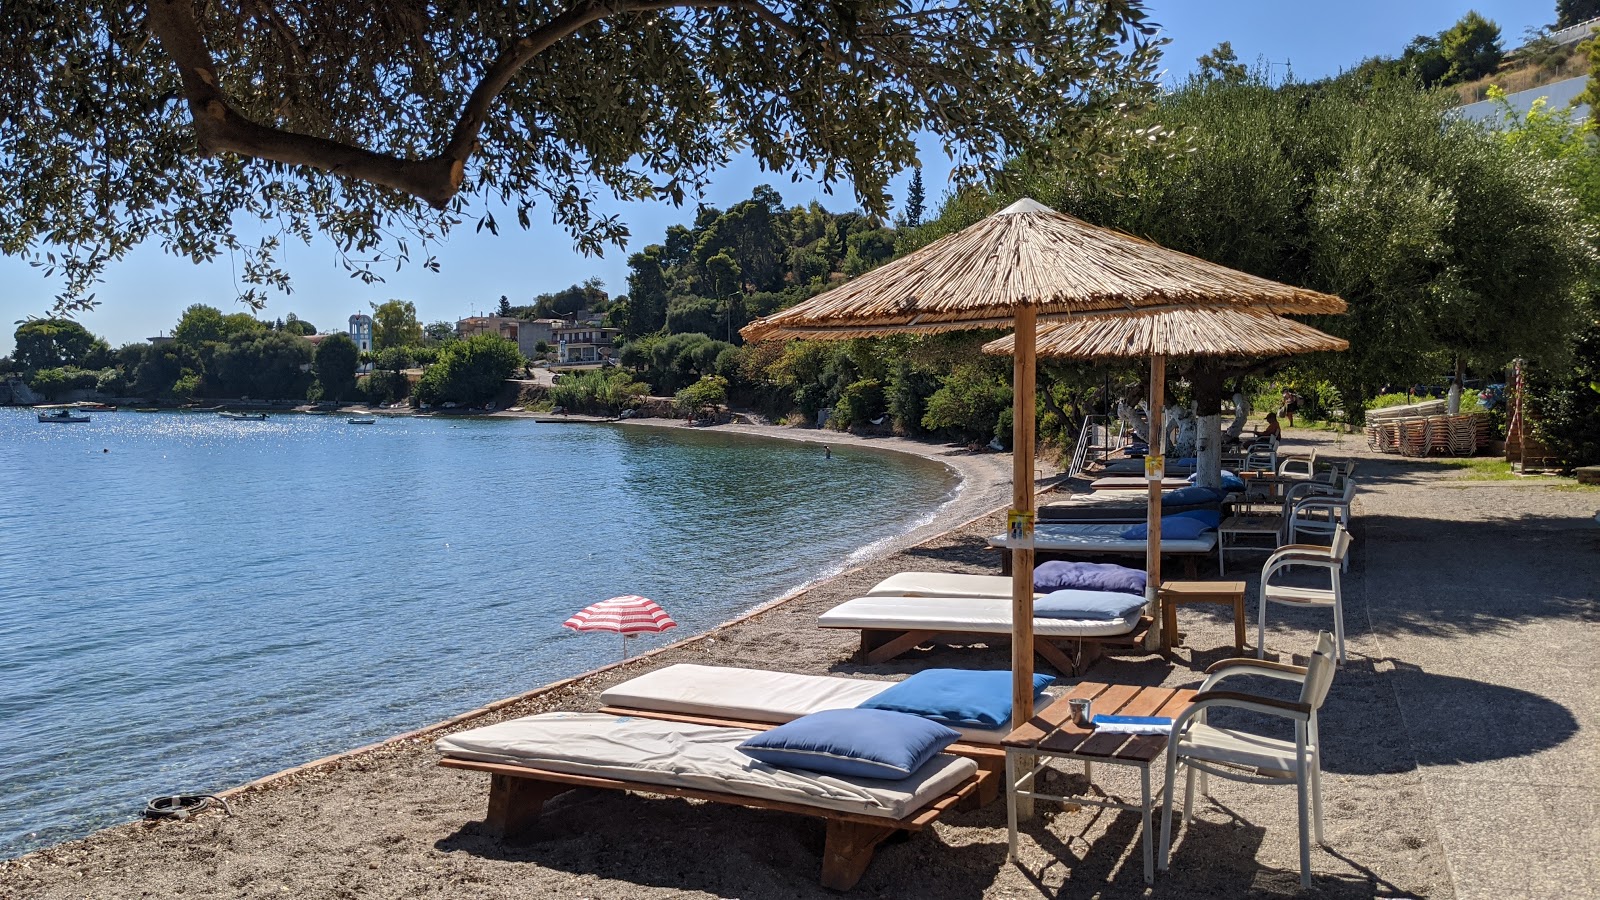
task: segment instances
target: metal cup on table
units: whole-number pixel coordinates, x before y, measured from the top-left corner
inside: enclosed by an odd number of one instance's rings
[[[1093,728],[1092,700],[1088,698],[1072,698],[1068,700],[1072,722],[1076,725],[1083,728]]]

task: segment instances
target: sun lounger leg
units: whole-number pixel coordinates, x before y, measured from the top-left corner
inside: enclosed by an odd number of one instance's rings
[[[854,887],[872,860],[876,847],[896,831],[893,827],[831,820],[827,821],[821,880],[822,885],[833,890],[847,891]]]
[[[1085,668],[1092,659],[1092,651],[1087,649],[1082,650],[1076,663],[1056,644],[1047,638],[1036,636],[1035,653],[1064,676],[1076,675]],[[1092,643],[1088,645],[1097,648],[1098,644]]]
[[[935,636],[937,632],[929,631],[917,631],[899,632],[871,629],[863,629],[861,633],[861,659],[868,664],[877,664],[896,658]]]
[[[572,790],[571,786],[492,773],[485,826],[491,835],[503,839],[514,839],[526,833],[539,817],[545,802],[559,794]]]

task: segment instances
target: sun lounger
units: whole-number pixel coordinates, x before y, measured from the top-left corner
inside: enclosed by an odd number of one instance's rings
[[[1145,474],[1144,457],[1130,458],[1117,459],[1106,462],[1100,469],[1100,473],[1106,475],[1128,475],[1141,476]],[[1164,474],[1188,476],[1196,469],[1194,463],[1186,464],[1170,458],[1166,463],[1164,469]]]
[[[1006,576],[940,572],[901,572],[886,578],[868,591],[866,596],[948,597],[1010,597],[1012,593],[1012,579]]]
[[[852,778],[772,767],[740,752],[736,746],[758,732],[747,729],[591,713],[544,713],[449,735],[436,742],[443,766],[491,773],[487,826],[502,837],[514,837],[536,821],[548,799],[577,787],[633,791],[822,817],[826,823],[821,880],[825,887],[847,891],[861,878],[878,844],[898,831],[922,829],[992,776],[967,759],[941,753],[904,781]]]
[[[676,664],[645,673],[607,689],[601,694],[602,712],[618,715],[635,715],[717,725],[764,729],[824,710],[855,708],[895,685],[895,681],[838,676],[822,676],[735,667]],[[1000,744],[1010,730],[1009,724],[996,728],[981,728],[945,723],[963,736],[945,752],[975,760],[981,769],[994,771],[998,776],[979,793],[978,802],[983,806],[997,797],[1005,756]]]
[[[1010,598],[861,597],[846,602],[820,615],[819,627],[861,631],[861,658],[874,664],[893,659],[924,643],[936,641],[980,640],[987,642],[1012,634]],[[1106,646],[1135,646],[1141,644],[1150,620],[1136,612],[1117,620],[1078,620],[1035,617],[1034,622],[1035,653],[1063,674],[1075,674],[1088,667]]]
[[[1123,524],[1089,523],[1049,523],[1035,526],[1034,547],[1037,561],[1054,558],[1113,555],[1145,556],[1148,542],[1144,539],[1129,539],[1121,536],[1128,526]],[[1198,562],[1215,551],[1217,536],[1216,531],[1207,531],[1196,538],[1179,540],[1161,539],[1162,555],[1182,559],[1186,577],[1193,578],[1198,574]],[[1006,546],[1006,534],[998,534],[987,539],[990,546],[1001,549],[1002,574],[1010,572],[1011,555]]]

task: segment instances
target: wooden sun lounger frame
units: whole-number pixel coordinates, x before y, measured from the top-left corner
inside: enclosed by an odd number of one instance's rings
[[[993,777],[983,779],[978,786],[976,804],[981,808],[998,799],[1005,762],[1005,751],[999,744],[990,745],[959,741],[945,748],[944,752],[973,760],[982,772],[992,773]],[[779,723],[660,710],[640,709],[624,706],[602,706],[599,711],[611,715],[637,717],[724,727],[733,727],[764,731],[778,727]]]
[[[1130,554],[1113,554],[1091,547],[1079,548],[1035,548],[1035,564],[1053,560],[1078,560],[1103,556],[1126,556]],[[1210,559],[1215,547],[1202,551],[1176,551],[1168,549],[1164,546],[1162,550],[1163,559],[1171,558],[1183,562],[1185,579],[1197,580],[1199,563]],[[1012,551],[1003,547],[992,547],[999,552],[1001,575],[1010,575],[1012,571]],[[1052,522],[1047,524],[1078,524],[1063,522]]]
[[[1142,615],[1132,631],[1117,635],[1075,637],[1035,634],[1034,641],[1036,655],[1063,675],[1079,675],[1110,648],[1142,648],[1145,636],[1152,624],[1150,616]],[[950,630],[900,628],[866,628],[820,625],[848,630],[860,630],[861,645],[856,658],[868,664],[877,664],[894,659],[925,643],[993,643],[1010,639],[1008,634],[964,632],[958,629]]]
[[[824,819],[826,825],[821,877],[823,887],[847,892],[859,881],[872,859],[878,845],[899,831],[919,832],[953,806],[974,795],[991,781],[999,782],[995,771],[982,769],[966,781],[904,818],[895,819],[721,792],[543,770],[536,767],[479,761],[446,756],[438,764],[444,767],[489,772],[491,779],[485,824],[490,833],[504,840],[515,840],[533,828],[547,801],[574,788],[598,788],[694,799],[745,807],[794,813]]]

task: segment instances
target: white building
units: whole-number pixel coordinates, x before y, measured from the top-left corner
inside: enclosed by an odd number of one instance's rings
[[[374,348],[374,326],[372,316],[357,313],[349,316],[349,336],[355,344],[359,352],[371,352]],[[359,373],[370,373],[372,369],[372,363],[364,363],[357,367]]]

